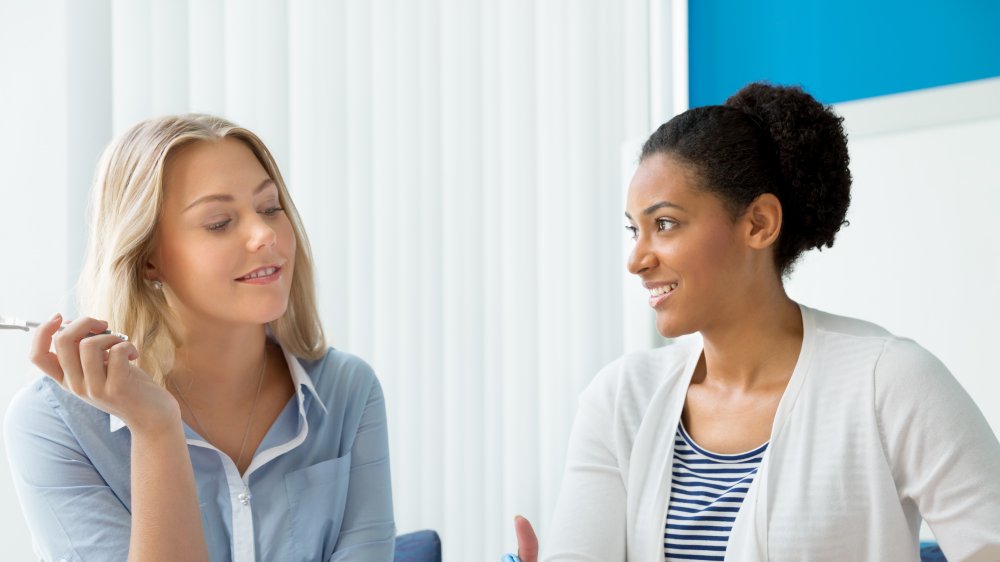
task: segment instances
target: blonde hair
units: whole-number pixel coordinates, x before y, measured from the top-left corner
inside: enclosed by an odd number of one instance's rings
[[[174,317],[161,291],[155,289],[144,279],[144,266],[150,255],[164,196],[163,183],[165,163],[174,150],[193,142],[236,138],[248,146],[277,186],[280,203],[291,223],[296,241],[295,264],[287,311],[269,324],[272,334],[284,348],[298,357],[316,359],[325,354],[326,342],[316,309],[311,253],[304,229],[273,157],[261,140],[252,132],[221,118],[207,115],[188,114],[152,119],[138,123],[108,145],[100,160],[93,188],[90,206],[91,224],[85,261],[78,284],[79,309],[82,314],[108,321],[112,329],[129,335],[139,351],[139,365],[162,385],[172,366],[179,340]]]

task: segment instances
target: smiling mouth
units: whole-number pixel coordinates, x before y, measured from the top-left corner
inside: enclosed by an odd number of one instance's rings
[[[649,289],[649,298],[648,302],[651,307],[656,308],[676,290],[678,286],[677,282]]]
[[[650,297],[654,298],[670,293],[677,288],[678,284],[676,283],[672,283],[664,286],[654,288],[649,290]]]
[[[268,278],[273,276],[281,270],[281,267],[272,266],[268,266],[256,270],[245,276],[235,279],[238,281],[248,281]]]

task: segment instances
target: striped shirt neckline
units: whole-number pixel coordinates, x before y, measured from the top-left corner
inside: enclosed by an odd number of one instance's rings
[[[666,562],[707,561],[723,561],[729,536],[738,511],[758,469],[768,442],[746,452],[734,454],[718,454],[700,447],[687,433],[681,421],[676,432],[671,488],[664,533],[664,549]]]

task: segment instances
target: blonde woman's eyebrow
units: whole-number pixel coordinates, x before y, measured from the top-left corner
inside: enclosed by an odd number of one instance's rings
[[[217,201],[230,202],[234,200],[233,196],[226,194],[210,194],[197,199],[188,205],[182,212],[184,212],[201,203],[212,201]],[[253,195],[255,196],[268,187],[275,184],[271,178],[267,178],[260,183],[254,190]]]

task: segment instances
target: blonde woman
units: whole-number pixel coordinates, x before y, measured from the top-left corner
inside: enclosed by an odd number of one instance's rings
[[[327,347],[317,314],[307,238],[272,155],[254,133],[221,119],[199,114],[142,121],[110,145],[102,159],[93,192],[90,243],[80,285],[81,317],[65,325],[58,313],[36,331],[30,359],[46,374],[30,384],[12,401],[5,423],[5,437],[16,486],[38,556],[46,560],[392,560],[395,531],[391,497],[385,412],[381,388],[370,367],[359,358]]]

